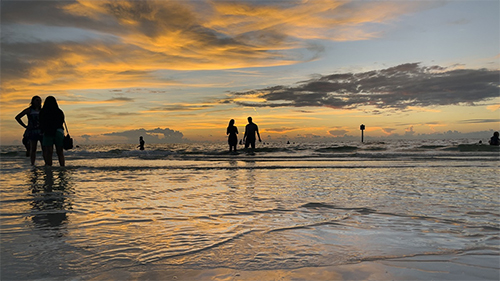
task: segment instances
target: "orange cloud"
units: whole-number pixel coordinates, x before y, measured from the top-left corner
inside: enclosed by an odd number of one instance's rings
[[[266,128],[265,132],[270,133],[276,133],[281,134],[297,130],[297,128],[289,127],[277,127],[275,128]]]
[[[487,110],[492,111],[494,111],[492,112],[496,111],[500,109],[500,104],[496,104],[494,105],[490,105],[486,107]]]
[[[211,108],[215,105],[214,104],[206,103],[194,103],[184,104],[178,103],[180,104],[171,104],[154,107],[144,111],[141,112],[143,113],[158,112],[169,112],[180,111],[185,112],[202,110]]]
[[[370,31],[362,24],[371,23],[384,23],[395,19],[403,14],[421,9],[429,4],[401,2],[397,4],[381,2],[364,2],[360,4],[355,1],[322,0],[324,1],[303,1],[299,4],[295,3],[280,2],[266,5],[260,5],[237,2],[214,2],[215,14],[211,16],[204,26],[235,36],[264,30],[278,32],[286,36],[304,39],[320,39],[338,41],[364,40],[381,36],[376,32]]]
[[[360,4],[356,2],[332,1],[274,2],[270,4],[254,3],[220,2],[144,1],[103,1],[81,0],[74,3],[61,2],[50,17],[63,21],[68,18],[67,25],[89,31],[94,37],[78,42],[67,41],[63,43],[34,43],[35,48],[50,50],[44,58],[42,53],[33,56],[32,46],[24,50],[16,46],[15,51],[19,52],[17,59],[29,66],[20,76],[2,77],[2,101],[21,96],[27,97],[35,93],[89,89],[105,89],[135,87],[163,87],[177,85],[183,82],[166,79],[156,72],[163,70],[213,70],[290,65],[314,58],[316,54],[312,53],[305,57],[298,54],[304,49],[312,50],[306,39],[320,39],[341,41],[350,40],[363,40],[379,36],[363,27],[364,23],[379,23],[394,19],[403,14],[419,8],[419,4],[371,2]],[[4,49],[11,53],[15,48],[4,44]],[[67,14],[55,14],[61,11]]]
[[[429,123],[427,124],[426,124],[430,129],[432,132],[436,132],[435,128],[438,127],[445,127],[449,125],[445,124],[433,123]]]

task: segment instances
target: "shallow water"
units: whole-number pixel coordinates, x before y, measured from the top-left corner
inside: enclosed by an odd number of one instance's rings
[[[273,271],[328,267],[330,271],[351,264],[376,263],[414,270],[412,275],[395,275],[392,279],[458,279],[452,273],[461,268],[460,280],[498,280],[500,265],[500,201],[498,188],[500,160],[497,151],[476,152],[453,150],[447,145],[426,147],[424,151],[406,151],[407,147],[388,148],[391,144],[382,144],[386,149],[360,153],[359,148],[332,153],[332,146],[310,149],[259,151],[254,156],[229,154],[215,149],[208,155],[195,147],[182,147],[183,153],[178,154],[179,149],[158,149],[147,154],[125,149],[91,148],[68,152],[66,168],[29,167],[29,161],[10,151],[3,151],[1,187],[1,280],[123,279],[119,272],[143,272],[177,270],[199,270],[225,268],[247,271],[269,270]]]

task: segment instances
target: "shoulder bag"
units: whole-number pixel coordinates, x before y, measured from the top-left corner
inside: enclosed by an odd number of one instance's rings
[[[72,149],[73,147],[73,139],[70,137],[69,132],[67,128],[66,122],[64,122],[65,127],[66,129],[66,133],[67,133],[64,137],[63,144],[63,148],[66,150]]]

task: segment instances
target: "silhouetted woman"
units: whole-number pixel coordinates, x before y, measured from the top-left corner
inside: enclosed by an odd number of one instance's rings
[[[40,126],[43,136],[42,144],[44,148],[43,153],[46,166],[52,166],[52,159],[54,144],[55,146],[60,166],[65,166],[65,160],[63,150],[64,131],[63,127],[64,119],[64,112],[59,108],[56,99],[52,96],[48,96],[45,100],[43,107],[40,112]]]
[[[226,134],[229,135],[228,139],[228,143],[230,147],[229,149],[230,153],[233,149],[234,146],[234,152],[238,151],[237,150],[237,146],[238,138],[237,139],[238,130],[236,126],[234,126],[235,120],[234,122],[234,118],[229,121],[229,125],[228,125]]]
[[[18,123],[26,129],[24,135],[29,141],[29,152],[31,163],[33,166],[35,163],[37,148],[38,141],[42,142],[42,134],[40,130],[39,116],[42,104],[42,99],[38,96],[33,96],[29,107],[25,109],[15,117]],[[23,122],[21,118],[25,116],[26,115],[28,119],[28,123],[27,125]]]

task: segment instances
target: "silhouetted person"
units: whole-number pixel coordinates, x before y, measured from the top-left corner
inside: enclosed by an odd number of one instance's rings
[[[43,136],[42,144],[44,148],[43,151],[45,163],[48,166],[52,166],[52,158],[54,146],[56,147],[56,154],[57,154],[60,166],[65,166],[65,160],[63,150],[64,133],[63,124],[65,119],[63,111],[60,109],[56,100],[53,96],[50,96],[45,99],[43,107],[40,112],[40,126]]]
[[[238,141],[237,134],[239,133],[237,127],[233,125],[235,123],[234,119],[231,119],[227,128],[226,134],[229,135],[228,137],[229,151],[232,152],[234,147],[234,152],[238,151],[237,150],[237,145]]]
[[[255,149],[256,136],[257,134],[259,142],[261,142],[261,138],[258,130],[258,126],[252,121],[252,117],[248,117],[248,124],[246,125],[243,140],[245,143],[245,149],[247,149],[250,145],[252,149]]]
[[[140,150],[144,150],[145,148],[144,149],[145,142],[142,136],[140,136],[139,141],[140,144],[137,146]]]
[[[30,145],[30,141],[27,134],[27,130],[25,130],[25,133],[23,135],[22,142],[26,149],[26,157],[30,157],[30,152],[31,148]]]
[[[489,142],[491,146],[492,145],[498,146],[500,145],[499,132],[494,132],[494,133]]]
[[[42,142],[42,133],[40,127],[40,113],[42,105],[42,99],[38,96],[33,96],[31,100],[30,106],[18,114],[15,118],[20,125],[26,128],[23,139],[23,143],[26,147],[26,140],[28,140],[29,146],[29,153],[26,154],[30,156],[31,166],[35,164],[38,141]],[[27,125],[23,122],[21,118],[25,116],[26,115],[28,119],[28,123]]]

